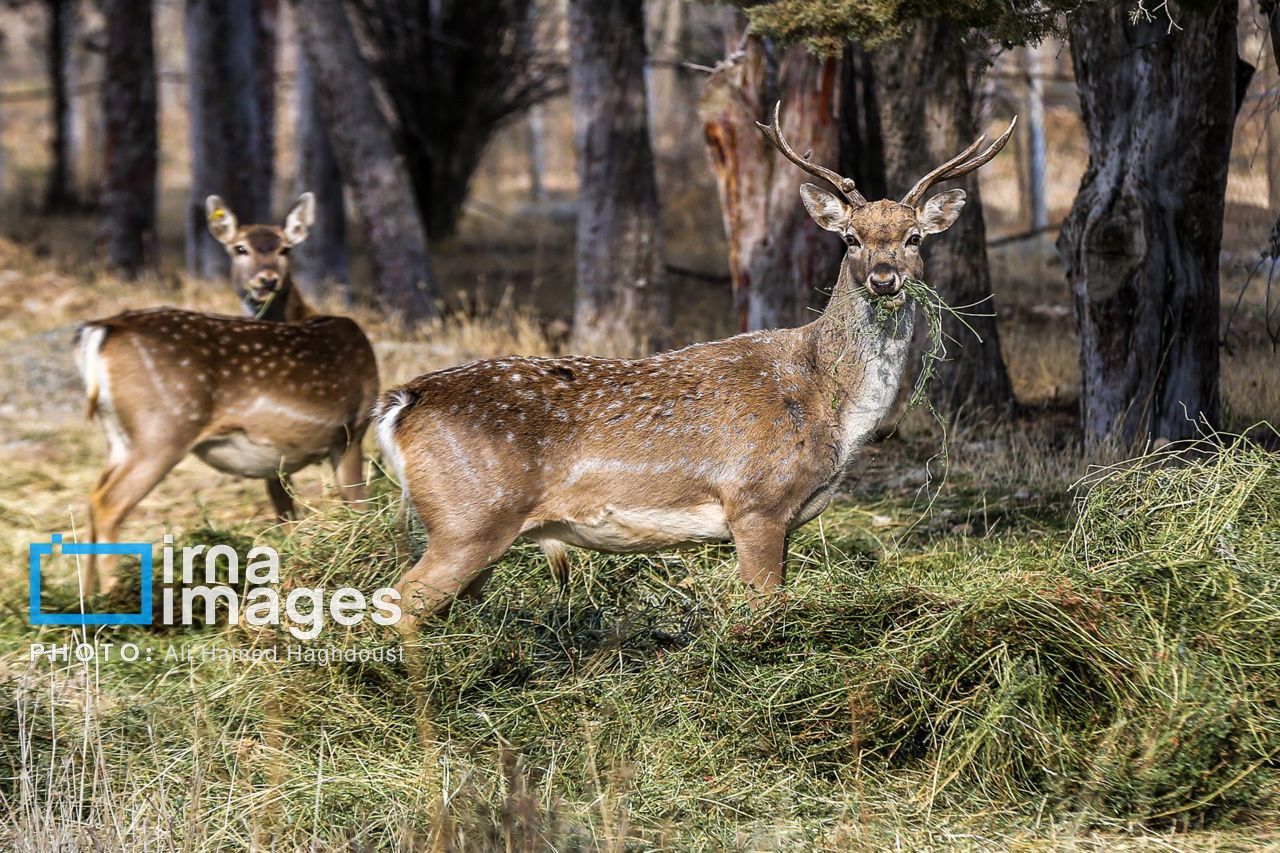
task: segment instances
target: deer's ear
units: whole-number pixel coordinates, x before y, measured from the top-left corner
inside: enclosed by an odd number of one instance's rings
[[[801,184],[800,193],[804,204],[809,214],[820,227],[830,231],[842,231],[849,218],[850,208],[845,202],[832,193],[809,183]]]
[[[961,189],[953,189],[935,195],[928,200],[919,211],[918,219],[921,232],[926,235],[939,233],[949,228],[957,219],[966,201],[966,192]]]
[[[286,217],[284,228],[284,235],[291,245],[295,245],[307,239],[310,227],[315,223],[315,201],[313,193],[305,192],[298,199]]]
[[[211,194],[206,200],[206,210],[208,226],[211,233],[218,241],[224,244],[230,243],[236,236],[238,229],[238,223],[236,217],[220,196]]]

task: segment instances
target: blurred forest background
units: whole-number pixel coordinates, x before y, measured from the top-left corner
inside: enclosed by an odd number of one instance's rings
[[[473,2],[198,0],[145,3],[104,0],[7,1],[0,12],[0,233],[58,270],[95,274],[100,300],[76,286],[59,298],[19,265],[0,275],[0,294],[11,322],[30,333],[102,307],[181,301],[171,293],[223,274],[227,258],[203,227],[203,197],[221,193],[244,222],[274,220],[301,190],[317,191],[321,221],[295,261],[302,286],[325,306],[391,322],[400,337],[446,318],[520,319],[541,350],[633,354],[750,329],[804,323],[822,303],[843,247],[804,215],[796,191],[804,176],[766,147],[752,125],[781,97],[784,126],[798,148],[854,177],[869,198],[898,194],[981,131],[999,131],[1017,113],[1020,126],[1007,152],[964,184],[971,192],[965,217],[929,249],[929,282],[954,304],[997,315],[970,319],[983,340],[956,324],[935,399],[949,412],[1053,412],[1063,428],[1074,416],[1086,446],[1190,437],[1207,426],[1239,429],[1280,416],[1280,298],[1273,293],[1271,228],[1280,202],[1280,122],[1268,3],[1150,8],[1141,3],[1051,3],[1027,13],[982,4],[917,20],[902,4],[721,3],[500,0]],[[1096,174],[1083,185],[1092,139]],[[235,310],[197,296],[194,307]]]

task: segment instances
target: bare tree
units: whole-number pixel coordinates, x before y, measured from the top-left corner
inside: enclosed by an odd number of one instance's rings
[[[413,195],[409,173],[394,144],[392,133],[377,104],[373,87],[341,0],[293,0],[300,37],[312,74],[318,100],[340,170],[351,189],[353,200],[367,230],[377,298],[386,311],[397,313],[410,324],[435,314],[435,287],[429,263],[426,232]]]
[[[647,118],[643,3],[639,0],[569,0],[569,22],[571,49],[570,86],[579,174],[574,345],[580,349],[630,354],[664,346],[669,338],[670,298],[663,272],[656,180]]]
[[[1034,231],[1042,231],[1048,227],[1048,215],[1046,193],[1046,148],[1043,85],[1041,77],[1048,65],[1044,60],[1044,46],[1023,48],[1027,86],[1027,105],[1025,138],[1027,143],[1027,206],[1029,210],[1030,227]]]
[[[47,62],[50,85],[53,134],[51,155],[52,159],[45,196],[45,210],[51,212],[65,211],[76,206],[77,196],[74,184],[72,141],[74,134],[68,75],[75,30],[76,6],[74,0],[47,0],[48,28]]]
[[[737,322],[742,330],[802,325],[812,320],[823,299],[817,287],[833,279],[842,255],[842,245],[820,229],[796,201],[806,176],[761,135],[755,123],[771,117],[774,103],[782,99],[783,122],[799,151],[811,151],[815,162],[838,163],[837,111],[841,82],[836,60],[816,57],[800,45],[780,49],[768,38],[751,37],[742,43],[740,27],[725,32],[729,59],[710,77],[700,108],[705,134],[715,168],[727,240]]]
[[[105,20],[105,71],[102,95],[105,126],[103,158],[104,168],[103,210],[108,265],[127,275],[136,275],[146,263],[155,228],[157,155],[157,101],[152,8],[151,0],[103,0],[102,7]]]
[[[1089,164],[1057,243],[1073,288],[1081,348],[1081,415],[1086,441],[1093,447],[1109,438],[1125,445],[1148,438],[1180,439],[1196,435],[1204,423],[1216,425],[1219,415],[1219,266],[1228,165],[1238,102],[1237,5],[1212,4],[1182,15],[1174,32],[1165,20],[1130,19],[1132,3],[1115,0],[1071,21],[1070,42],[1090,151]]]
[[[266,198],[269,206],[273,197],[275,170],[276,142],[277,63],[280,9],[278,0],[254,0],[255,8],[252,22],[254,27],[254,68],[256,77],[255,90],[258,100],[258,111],[260,118],[261,155],[258,159],[260,174],[258,181],[266,187]]]
[[[211,278],[225,275],[229,263],[225,249],[211,237],[205,222],[205,199],[212,194],[221,195],[247,222],[269,221],[271,192],[269,179],[268,116],[263,115],[260,95],[262,54],[258,19],[262,7],[253,0],[186,0],[186,28],[190,98],[189,116],[193,171],[186,225],[187,267],[198,275]]]
[[[977,136],[976,104],[962,27],[942,19],[925,19],[915,25],[903,39],[876,50],[873,58],[889,196],[896,197],[907,190],[918,175],[961,150]],[[934,400],[947,412],[965,407],[1004,411],[1014,403],[1011,384],[1001,354],[995,316],[967,317],[969,328],[949,314],[943,320],[943,330],[949,339],[947,359],[939,368],[939,379],[933,385]],[[972,306],[975,313],[992,315],[996,313],[986,252],[986,234],[977,175],[970,175],[957,183],[969,196],[966,211],[956,225],[927,248],[930,283],[952,306]]]
[[[564,90],[564,64],[541,49],[538,37],[539,22],[553,17],[533,0],[434,0],[430,3],[401,0],[353,0],[356,17],[365,34],[371,68],[394,109],[396,141],[411,174],[414,192],[432,238],[449,234],[456,224],[473,174],[493,132],[525,112],[529,106]]]
[[[348,256],[346,226],[346,212],[341,174],[323,118],[321,105],[305,53],[299,52],[296,95],[296,193],[312,192],[316,199],[316,221],[311,230],[311,238],[296,249],[293,265],[295,276],[309,295],[322,295],[333,285],[348,281]]]

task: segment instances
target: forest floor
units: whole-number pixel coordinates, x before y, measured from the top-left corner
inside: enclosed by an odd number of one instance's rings
[[[942,476],[939,430],[919,412],[864,454],[835,507],[796,538],[789,602],[775,614],[752,613],[733,581],[731,548],[627,558],[576,555],[571,591],[559,595],[536,551],[518,547],[502,562],[486,605],[461,608],[424,636],[429,675],[415,685],[398,665],[253,665],[199,661],[79,664],[29,660],[31,642],[66,642],[69,630],[27,625],[27,544],[85,528],[85,498],[99,471],[105,443],[88,422],[69,344],[75,322],[132,307],[166,304],[235,313],[230,289],[167,272],[130,284],[102,274],[89,257],[87,223],[32,220],[10,228],[23,242],[0,241],[0,798],[5,846],[41,850],[65,845],[197,850],[247,846],[446,849],[446,839],[474,849],[823,848],[1238,849],[1280,845],[1274,807],[1280,734],[1280,595],[1262,568],[1280,564],[1280,470],[1275,455],[1244,444],[1166,475],[1162,466],[1119,466],[1092,488],[1078,484],[1091,472],[1074,437],[1076,347],[1064,291],[1042,264],[1010,252],[996,257],[1003,348],[1025,412],[998,427],[962,416],[950,431],[949,467]],[[305,518],[292,532],[272,527],[262,484],[229,478],[188,458],[131,515],[124,540],[270,542],[284,553],[286,584],[378,586],[397,576],[408,558],[396,527],[394,490],[372,459],[373,511],[355,516],[337,502],[330,473],[317,467],[295,478]],[[383,385],[474,358],[554,352],[566,291],[564,228],[550,221],[522,233],[538,245],[488,250],[482,233],[466,230],[440,251],[446,293],[481,283],[487,300],[455,301],[447,319],[410,334],[356,308],[379,352]],[[1280,363],[1266,335],[1264,281],[1245,290],[1222,371],[1227,428],[1275,443],[1260,421],[1280,424]],[[209,649],[249,648],[266,641],[235,626],[169,634],[134,628],[102,631],[98,640]],[[679,334],[686,339],[724,334],[725,288],[684,281]],[[345,647],[393,647],[394,637],[354,628],[335,641]],[[74,588],[71,567],[58,565],[45,580],[53,601]],[[1224,302],[1237,295],[1244,279],[1224,281]]]

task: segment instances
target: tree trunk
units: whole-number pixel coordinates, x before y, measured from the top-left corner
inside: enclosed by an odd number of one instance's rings
[[[529,164],[530,197],[534,204],[544,204],[547,199],[547,192],[545,180],[546,171],[545,120],[542,105],[534,105],[529,110],[526,117],[526,135]]]
[[[924,19],[900,42],[878,50],[873,57],[882,126],[889,195],[898,199],[926,172],[961,151],[978,135],[975,98],[960,27],[950,22]],[[1012,389],[1000,349],[996,317],[966,317],[979,339],[953,316],[945,315],[942,328],[947,338],[947,359],[939,367],[931,392],[935,403],[945,412],[954,413],[963,408],[1005,411],[1013,404]],[[976,306],[969,310],[984,314],[995,314],[986,249],[986,234],[977,172],[956,183],[969,194],[966,208],[951,229],[925,242],[925,274],[929,282],[951,306]],[[924,324],[917,324],[917,340],[925,333]]]
[[[729,252],[735,314],[740,330],[799,326],[815,318],[814,308],[825,301],[821,293],[833,286],[844,246],[839,239],[818,227],[806,213],[799,195],[799,185],[812,178],[789,161],[764,138],[755,122],[772,120],[774,104],[781,99],[784,134],[798,152],[812,151],[812,161],[833,168],[838,165],[837,101],[841,82],[836,60],[821,60],[799,45],[775,52],[767,40],[751,37],[740,60],[717,71],[709,81],[699,108],[716,175]],[[727,32],[725,41],[730,50],[739,42],[735,33]]]
[[[225,277],[229,264],[225,249],[208,233],[204,200],[211,194],[221,194],[242,223],[266,222],[270,216],[270,184],[262,179],[268,172],[267,126],[257,94],[260,81],[259,27],[255,20],[259,10],[254,0],[186,0],[186,32],[190,96],[189,115],[193,173],[186,227],[187,266],[194,274],[208,278]]]
[[[353,200],[366,228],[374,270],[374,288],[383,310],[396,313],[410,325],[435,314],[436,290],[429,263],[426,232],[414,199],[412,182],[402,159],[396,152],[390,128],[379,109],[371,83],[341,0],[295,0],[294,6],[300,40],[309,62],[324,121],[340,170],[351,189]]]
[[[1044,103],[1042,75],[1046,65],[1042,60],[1044,45],[1023,48],[1026,63],[1027,81],[1027,107],[1026,124],[1027,154],[1027,204],[1031,231],[1041,232],[1048,227],[1048,218],[1046,194],[1046,145]]]
[[[533,0],[351,0],[348,5],[362,31],[360,41],[370,61],[370,68],[393,111],[393,133],[414,183],[414,191],[431,240],[452,234],[469,193],[470,182],[490,139],[498,129],[521,116],[528,107],[563,91],[563,64],[553,48],[563,37],[554,27],[561,3],[540,3]]]
[[[66,211],[77,206],[72,163],[72,140],[74,133],[68,81],[69,58],[74,36],[75,8],[74,0],[48,0],[48,37],[47,56],[50,85],[53,134],[51,155],[52,159],[45,196],[45,209],[49,212]]]
[[[841,62],[841,94],[839,140],[839,173],[854,180],[862,195],[870,201],[887,197],[884,137],[881,128],[873,62],[870,55],[858,45],[850,45],[844,51]]]
[[[1125,447],[1148,438],[1184,439],[1218,423],[1219,412],[1219,259],[1229,158],[1237,103],[1236,4],[1219,4],[1179,16],[1180,29],[1170,34],[1161,22],[1129,24],[1129,3],[1119,0],[1071,22],[1071,48],[1090,153],[1088,168],[1057,243],[1073,288],[1081,348],[1081,417],[1087,444],[1093,448],[1110,438]]]
[[[569,30],[571,46],[570,87],[579,175],[574,346],[584,351],[635,354],[667,345],[671,300],[663,274],[654,160],[649,137],[645,87],[644,4],[638,0],[569,0]]]
[[[1267,167],[1268,179],[1268,207],[1272,213],[1280,212],[1280,16],[1277,12],[1277,0],[1260,0],[1259,9],[1267,20],[1271,51],[1263,60],[1265,69],[1266,99]]]
[[[258,98],[257,106],[261,124],[261,156],[258,164],[260,170],[258,180],[265,188],[265,195],[269,209],[273,198],[276,148],[276,109],[278,74],[276,69],[280,10],[278,0],[255,0],[254,23],[256,90]]]
[[[322,115],[322,110],[306,56],[300,52],[298,59],[296,137],[295,141],[297,178],[295,193],[314,192],[316,199],[316,221],[309,238],[293,252],[294,275],[309,296],[322,297],[336,284],[345,284],[348,280],[348,263],[345,206],[342,177]]]
[[[108,266],[128,276],[136,275],[147,262],[155,228],[157,155],[157,96],[151,1],[103,0],[106,40],[102,106],[105,122],[103,159],[104,173],[103,211]]]
[[[1280,59],[1274,54],[1264,58],[1265,78],[1267,95],[1266,122],[1268,190],[1268,208],[1273,211],[1280,211],[1280,94]]]

